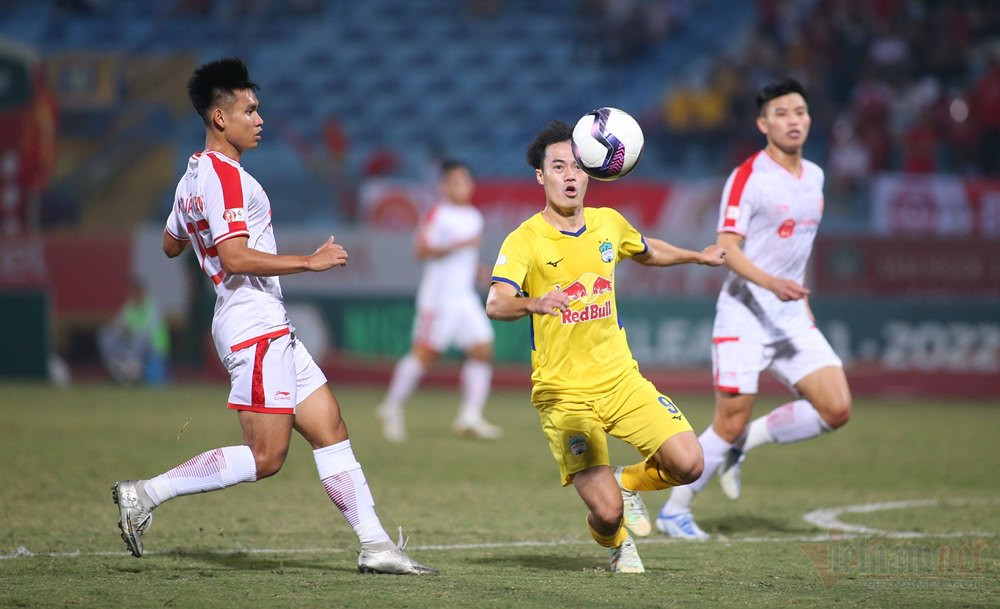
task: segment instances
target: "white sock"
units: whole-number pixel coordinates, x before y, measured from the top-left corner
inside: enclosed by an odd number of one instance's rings
[[[768,430],[768,414],[757,418],[750,423],[745,434],[745,440],[741,448],[744,455],[752,449],[762,445],[775,442],[775,440]]]
[[[424,373],[424,367],[418,358],[411,351],[401,359],[394,368],[388,391],[381,407],[387,410],[401,411],[406,401],[415,389]]]
[[[345,441],[313,451],[319,476],[328,495],[357,534],[363,548],[375,550],[391,549],[395,546],[381,525],[374,508],[374,500],[360,465],[353,453],[349,439]]]
[[[661,509],[660,516],[669,516],[679,513],[690,511],[694,496],[707,485],[724,459],[727,452],[732,448],[732,444],[725,441],[715,432],[713,427],[709,426],[699,437],[699,441],[702,447],[704,456],[704,467],[702,475],[694,482],[690,484],[673,488],[670,497]]]
[[[198,455],[188,461],[149,480],[143,482],[142,488],[155,507],[166,501],[178,496],[217,490],[245,482],[252,482],[256,480],[256,465],[252,451],[248,446],[242,445],[218,448]]]
[[[492,365],[487,362],[472,359],[468,359],[464,362],[461,372],[462,400],[459,415],[459,419],[470,422],[482,420],[484,407],[489,393],[492,374]]]
[[[815,437],[832,430],[823,420],[811,403],[805,400],[797,400],[778,407],[766,416],[766,429],[770,437],[779,443],[792,443]]]

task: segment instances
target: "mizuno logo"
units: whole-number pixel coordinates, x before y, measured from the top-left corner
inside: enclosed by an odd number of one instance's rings
[[[548,261],[547,264],[553,266],[555,269],[557,266],[564,258],[560,258],[559,260],[553,261]]]

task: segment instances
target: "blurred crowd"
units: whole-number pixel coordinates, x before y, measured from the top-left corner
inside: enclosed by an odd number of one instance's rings
[[[827,169],[827,198],[848,208],[860,205],[870,176],[882,171],[998,176],[1000,167],[1000,3],[983,0],[758,0],[757,22],[745,45],[732,56],[720,56],[696,67],[667,90],[661,105],[664,149],[674,162],[703,164],[710,173],[724,172],[760,148],[762,141],[753,124],[755,91],[763,84],[789,74],[803,82],[809,92],[813,128],[806,154]]]

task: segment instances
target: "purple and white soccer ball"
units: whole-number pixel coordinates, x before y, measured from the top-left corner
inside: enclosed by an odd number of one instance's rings
[[[638,163],[643,149],[644,137],[640,126],[632,116],[622,110],[611,107],[602,107],[591,111],[579,119],[573,131],[572,142],[573,153],[581,169],[590,176],[599,180],[609,181],[618,179],[628,174]]]

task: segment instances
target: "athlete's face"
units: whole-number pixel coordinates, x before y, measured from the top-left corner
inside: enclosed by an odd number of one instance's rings
[[[217,124],[221,125],[224,138],[239,151],[255,148],[261,139],[263,121],[259,113],[259,103],[254,91],[248,89],[234,91],[235,100],[216,108],[214,116]]]
[[[454,203],[461,204],[466,204],[470,203],[474,189],[474,181],[470,172],[464,167],[459,166],[450,169],[442,175],[440,185],[442,195],[448,200]]]
[[[763,113],[757,119],[757,125],[759,129],[767,138],[769,142],[787,154],[795,154],[799,153],[808,136],[811,120],[805,99],[798,93],[790,93],[771,100],[765,105]]]
[[[536,170],[536,180],[543,186],[547,201],[562,209],[570,210],[582,206],[584,199],[589,179],[588,175],[581,170],[572,153],[571,143],[567,140],[549,145],[546,149],[541,169]]]

